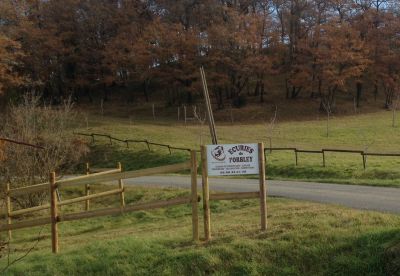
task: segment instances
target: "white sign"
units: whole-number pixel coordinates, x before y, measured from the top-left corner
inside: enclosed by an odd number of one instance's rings
[[[207,145],[207,158],[208,174],[209,176],[234,175],[238,175],[259,174],[259,161],[258,144],[226,144],[222,145]]]

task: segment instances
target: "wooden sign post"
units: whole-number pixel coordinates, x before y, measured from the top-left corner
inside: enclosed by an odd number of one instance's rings
[[[242,199],[259,198],[260,202],[260,216],[261,230],[264,231],[267,229],[267,219],[265,165],[264,146],[262,142],[257,144],[235,144],[223,145],[201,146],[202,174],[203,201],[204,219],[204,226],[205,240],[208,241],[211,239],[211,221],[210,200],[225,200]],[[209,175],[230,175],[247,175],[250,174],[259,174],[259,192],[245,192],[231,193],[209,194]]]

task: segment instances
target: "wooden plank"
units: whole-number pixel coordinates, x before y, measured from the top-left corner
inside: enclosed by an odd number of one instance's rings
[[[90,184],[86,184],[85,187],[85,192],[86,196],[89,196],[90,194]],[[90,208],[90,201],[89,199],[85,201],[85,209],[87,212]],[[90,170],[89,163],[86,163],[86,175],[89,175],[90,174]]]
[[[187,148],[176,147],[170,146],[170,149],[182,150],[187,151],[191,151],[191,149]]]
[[[92,174],[95,173],[106,172],[112,170],[114,170],[114,168],[91,168],[90,170],[90,174],[91,172]]]
[[[259,156],[259,181],[260,189],[259,194],[260,198],[260,202],[261,224],[261,230],[264,231],[267,229],[267,216],[266,195],[266,182],[265,177],[266,179],[265,167],[264,150],[264,146],[263,142],[258,144]]]
[[[97,183],[101,182],[114,181],[120,179],[125,179],[151,175],[167,173],[182,171],[183,170],[190,169],[190,160],[189,162],[158,167],[131,171],[122,172],[105,175],[94,175],[94,174],[87,176],[81,177],[78,179],[67,179],[58,181],[57,185],[62,187],[74,185],[89,184]]]
[[[297,150],[299,149],[295,150],[299,153],[309,153],[322,154],[323,152],[324,151],[312,150]]]
[[[392,157],[399,157],[400,155],[400,153],[363,153],[363,155],[368,156],[377,156]]]
[[[183,204],[188,204],[192,201],[190,197],[178,197],[180,198],[169,199],[171,200],[158,201],[127,206],[124,208],[110,208],[90,211],[86,212],[76,213],[61,215],[59,217],[59,221],[69,221],[102,216],[112,215],[119,214],[125,212],[137,211],[142,210],[148,210],[167,207],[172,206]]]
[[[322,151],[327,152],[331,152],[346,153],[356,153],[363,154],[363,151],[357,150],[350,150],[334,149],[322,149]]]
[[[119,194],[123,192],[123,189],[114,189],[116,190],[112,190],[104,192],[93,194],[86,196],[75,198],[58,202],[58,204],[59,206],[72,204],[92,199],[103,197],[116,194]]]
[[[4,232],[4,231],[20,229],[27,228],[44,225],[52,223],[51,222],[51,218],[49,217],[45,217],[47,218],[41,218],[33,220],[18,222],[8,225],[0,225],[0,232]]]
[[[31,193],[40,192],[48,190],[48,183],[43,183],[39,184],[23,187],[12,189],[8,193],[12,196],[16,196]]]
[[[71,199],[57,202],[58,206],[60,206],[67,205],[84,201],[88,201],[88,200],[107,196],[117,194],[123,193],[123,189],[114,189],[116,190],[112,190],[104,192],[94,194],[76,198]],[[10,215],[12,217],[34,212],[50,208],[50,204],[46,204],[44,205],[38,206],[19,210],[11,212]]]
[[[48,189],[49,183],[40,183],[42,184],[38,184],[19,188],[11,189],[10,190],[10,195],[13,196],[23,195],[29,193],[40,192],[47,191]],[[66,182],[76,181],[88,178],[89,177],[94,177],[106,175],[111,174],[117,173],[120,171],[117,169],[113,169],[113,170],[102,172],[97,173],[89,175],[80,176],[63,180],[61,180],[57,181],[57,185],[60,181],[61,183]]]
[[[22,209],[14,211],[13,210],[10,214],[11,217],[19,216],[25,214],[34,212],[43,210],[48,209],[50,208],[50,204],[44,204],[46,205],[42,205],[34,207]]]
[[[198,169],[196,151],[191,151],[191,165],[192,163],[191,170],[191,191],[192,201],[191,199],[192,207],[192,228],[193,240],[195,241],[199,241],[199,224],[198,215],[197,188],[197,167]]]
[[[201,150],[202,172],[202,179],[203,201],[203,206],[204,224],[204,228],[205,240],[208,241],[211,239],[211,232],[210,211],[209,199],[210,199],[209,189],[207,165],[207,157],[206,148],[203,144],[203,146],[201,146]]]
[[[52,251],[54,254],[58,253],[59,249],[58,238],[58,210],[57,206],[56,185],[56,179],[55,174],[53,171],[50,175],[49,184],[50,182],[50,199],[51,221],[51,235],[52,247]]]
[[[119,188],[121,190],[120,197],[120,201],[121,207],[125,207],[125,202],[124,187],[123,180],[121,179],[118,180]],[[122,171],[122,166],[120,162],[118,162],[118,169],[119,169],[121,173]]]
[[[260,193],[258,192],[240,192],[236,193],[226,193],[210,194],[210,200],[228,200],[243,199],[247,199],[260,198]]]
[[[98,210],[94,210],[86,212],[77,213],[62,215],[57,216],[57,222],[64,221],[68,221],[87,218],[109,215],[117,214],[123,212],[127,212],[143,210],[147,210],[166,207],[183,204],[191,204],[192,198],[190,197],[180,197],[169,200],[146,203],[129,206],[122,208],[113,208]],[[52,218],[48,217],[34,220],[14,223],[10,225],[0,225],[0,232],[11,230],[26,228],[49,224],[52,222]],[[200,197],[198,197],[196,202],[200,202]]]

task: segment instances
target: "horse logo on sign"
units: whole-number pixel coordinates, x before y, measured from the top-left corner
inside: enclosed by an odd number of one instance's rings
[[[218,146],[214,148],[211,153],[212,153],[213,158],[219,161],[224,161],[226,157],[223,146]]]

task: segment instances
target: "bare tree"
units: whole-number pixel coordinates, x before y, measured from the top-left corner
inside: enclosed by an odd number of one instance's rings
[[[269,141],[270,152],[272,152],[272,142],[273,130],[274,132],[276,122],[278,109],[277,105],[275,105],[274,113],[273,115],[270,119],[269,123],[267,125],[267,138]]]
[[[394,93],[391,107],[392,111],[392,127],[394,128],[396,125],[396,112],[400,101],[400,97],[399,92],[400,92],[398,87],[397,86],[394,90]]]
[[[43,150],[33,150],[29,147],[25,147],[12,143],[5,144],[2,148],[2,157],[0,160],[0,172],[2,185],[9,183],[12,188],[47,182],[50,171],[65,171],[73,167],[83,154],[88,151],[86,144],[81,140],[72,135],[70,129],[75,120],[76,113],[73,110],[73,106],[70,100],[65,101],[62,105],[55,107],[41,103],[40,97],[33,94],[26,95],[20,104],[10,106],[6,115],[5,121],[0,126],[0,136],[32,144],[41,146]],[[12,200],[22,207],[29,207],[41,203],[45,197],[45,193],[28,195]]]
[[[330,117],[332,113],[332,110],[331,105],[329,101],[322,101],[322,105],[326,113],[326,137],[329,137],[330,129]]]

